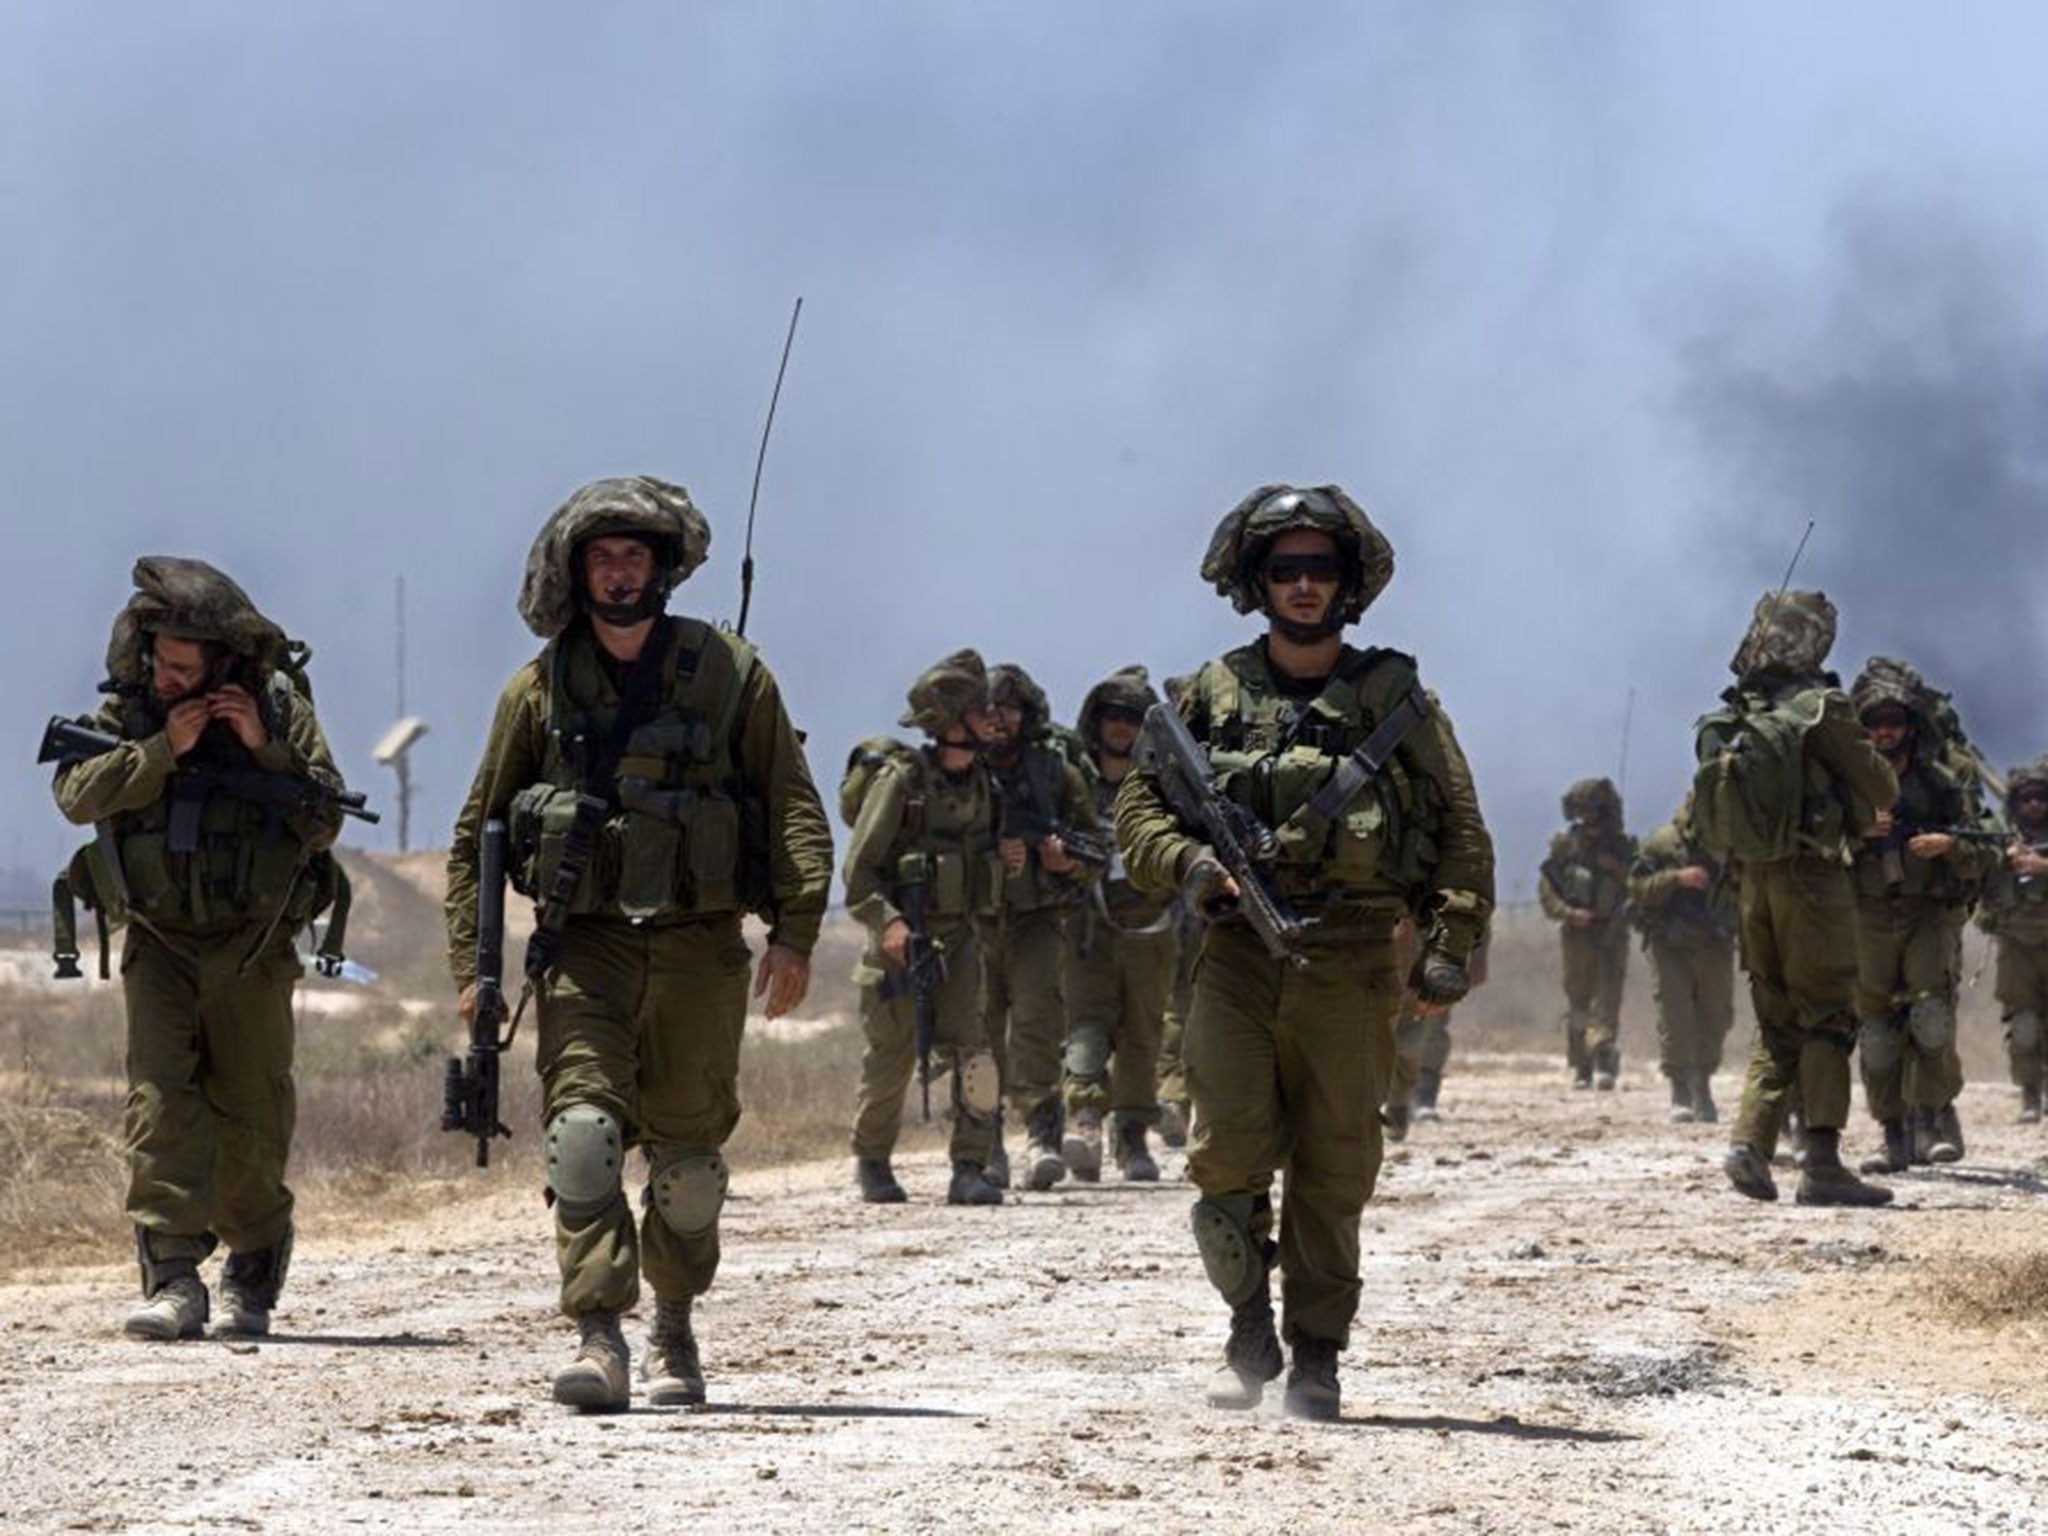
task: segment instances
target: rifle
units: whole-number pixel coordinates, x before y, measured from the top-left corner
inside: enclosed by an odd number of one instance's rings
[[[1914,820],[1895,814],[1889,832],[1870,840],[1878,845],[1886,884],[1891,888],[1904,884],[1903,858],[1910,839],[1923,834],[1937,834],[1949,836],[1958,842],[1997,846],[2001,849],[2009,847],[2016,839],[2012,833],[2000,829],[1954,825]]]
[[[922,1119],[930,1121],[931,1056],[936,1042],[937,993],[948,972],[943,948],[928,932],[928,878],[922,874],[899,881],[895,902],[909,931],[902,975],[884,980],[884,996],[910,995],[913,1009],[913,1041],[917,1059]]]
[[[274,770],[194,765],[177,767],[172,776],[172,820],[168,831],[170,852],[192,852],[197,850],[198,816],[205,799],[216,791],[275,812],[318,812],[332,809],[372,824],[380,821],[379,814],[368,810],[364,793],[333,787],[314,778]],[[37,763],[67,766],[94,758],[128,744],[122,739],[60,716],[50,719],[37,754]]]
[[[511,1032],[499,1033],[506,1010],[502,988],[505,873],[509,832],[503,819],[487,820],[481,836],[479,867],[476,1001],[466,1058],[449,1057],[445,1064],[442,1130],[475,1136],[477,1168],[488,1167],[492,1138],[512,1134],[500,1119],[500,1059],[511,1044]]]
[[[1267,867],[1277,852],[1276,836],[1245,809],[1220,793],[1209,760],[1174,707],[1160,702],[1148,710],[1136,749],[1136,769],[1154,780],[1174,814],[1203,838],[1238,888],[1238,896],[1221,904],[1203,902],[1208,917],[1233,908],[1249,922],[1271,956],[1294,965],[1307,964],[1296,947],[1311,925],[1293,913],[1275,889]]]
[[[998,790],[998,836],[1023,840],[1041,859],[1046,841],[1057,837],[1068,857],[1088,872],[1106,871],[1113,860],[1109,841],[1082,828],[1060,821],[1049,807],[1027,757],[1010,772],[994,774]]]

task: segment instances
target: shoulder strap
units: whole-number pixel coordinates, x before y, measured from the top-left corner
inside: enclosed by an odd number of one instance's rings
[[[1411,731],[1429,712],[1430,705],[1417,679],[1413,661],[1397,652],[1368,652],[1367,665],[1350,674],[1360,682],[1384,660],[1396,661],[1403,670],[1388,679],[1401,689],[1398,700],[1360,746],[1339,764],[1321,790],[1292,820],[1309,833],[1312,840],[1319,839],[1331,823],[1347,810],[1355,796],[1379,773]]]

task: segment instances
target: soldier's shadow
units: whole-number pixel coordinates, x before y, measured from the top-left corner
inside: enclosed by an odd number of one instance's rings
[[[211,1341],[226,1344],[242,1343],[259,1345],[308,1346],[372,1349],[433,1349],[453,1347],[465,1341],[448,1338],[403,1332],[392,1334],[275,1333],[247,1338],[220,1336]]]
[[[799,1403],[747,1403],[727,1401],[714,1401],[682,1411],[688,1416],[720,1415],[738,1417],[784,1418],[941,1420],[976,1417],[956,1410],[868,1403],[803,1404]]]
[[[1968,1185],[1985,1188],[2008,1189],[2021,1194],[2036,1195],[2048,1194],[2048,1181],[2032,1170],[1950,1164],[1937,1166],[1916,1167],[1906,1174],[1893,1176],[1901,1181],[1897,1187],[1903,1191],[1917,1188],[1932,1191],[1944,1184]],[[1933,1203],[1916,1202],[1914,1208],[1925,1209],[1947,1208]]]
[[[1581,1428],[1572,1426],[1528,1423],[1512,1417],[1477,1419],[1441,1414],[1373,1413],[1343,1416],[1337,1423],[1344,1426],[1497,1436],[1521,1440],[1604,1444],[1642,1440],[1642,1434],[1622,1430]]]

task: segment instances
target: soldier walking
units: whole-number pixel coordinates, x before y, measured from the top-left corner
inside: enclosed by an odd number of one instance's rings
[[[1986,880],[1979,923],[1993,937],[1996,959],[1995,992],[2005,1026],[2011,1078],[2021,1093],[2020,1124],[2042,1122],[2044,1085],[2048,1085],[2048,755],[2034,762],[2012,770],[2007,780],[2005,809],[2012,840]]]
[[[1628,883],[1631,918],[1641,928],[1652,969],[1661,1065],[1670,1085],[1672,1121],[1714,1123],[1719,1119],[1710,1081],[1721,1064],[1725,1042],[1733,1023],[1736,893],[1729,872],[1695,839],[1689,798],[1668,821],[1643,840]]]
[[[1635,855],[1635,843],[1623,829],[1623,807],[1618,791],[1609,779],[1578,780],[1563,796],[1562,809],[1569,826],[1554,837],[1540,872],[1539,896],[1544,912],[1559,923],[1567,1010],[1564,1020],[1567,1060],[1574,1088],[1614,1089],[1618,1075],[1620,1014],[1627,970],[1629,936],[1625,918],[1628,873]]]

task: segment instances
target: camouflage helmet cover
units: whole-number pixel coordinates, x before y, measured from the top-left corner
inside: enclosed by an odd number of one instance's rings
[[[1022,711],[1024,732],[1028,733],[1050,724],[1051,714],[1047,696],[1020,664],[1001,662],[988,670],[989,701],[994,706],[1014,705]]]
[[[1159,696],[1151,686],[1148,671],[1143,665],[1133,664],[1119,670],[1096,684],[1084,698],[1075,724],[1078,732],[1090,752],[1100,750],[1100,727],[1102,711],[1110,707],[1122,707],[1142,714],[1159,701]]]
[[[1187,696],[1195,681],[1196,674],[1182,674],[1169,677],[1164,681],[1163,691],[1167,700],[1177,709],[1181,709]]]
[[[908,707],[899,720],[900,725],[919,729],[936,738],[971,710],[987,707],[990,698],[989,675],[980,654],[970,647],[955,652],[924,671],[908,691]]]
[[[2048,755],[2034,761],[2011,769],[2007,775],[2006,802],[2009,812],[2024,790],[2048,791]]]
[[[1601,777],[1578,780],[1568,788],[1561,800],[1563,814],[1569,820],[1589,819],[1597,821],[1619,823],[1623,812],[1622,800],[1616,787],[1610,779]]]
[[[143,685],[147,678],[147,652],[151,637],[164,636],[219,645],[245,663],[248,674],[259,677],[273,670],[285,656],[289,644],[283,631],[261,613],[237,583],[203,560],[155,555],[137,560],[131,573],[135,591],[114,621],[106,661],[109,679],[122,689]]]
[[[1340,590],[1337,617],[1344,624],[1354,623],[1390,582],[1395,567],[1392,546],[1356,502],[1335,484],[1312,488],[1275,484],[1262,486],[1243,499],[1219,522],[1201,565],[1201,575],[1242,614],[1262,611],[1266,600],[1258,569],[1269,544],[1282,532],[1305,528],[1330,535],[1353,567],[1354,577]]]
[[[1850,692],[1853,705],[1859,717],[1867,716],[1881,706],[1892,705],[1904,710],[1917,723],[1926,723],[1930,717],[1929,694],[1924,679],[1912,666],[1893,657],[1872,656],[1852,684]]]
[[[1821,591],[1789,590],[1764,594],[1758,601],[1750,625],[1729,666],[1739,678],[1769,669],[1805,676],[1820,671],[1836,638],[1837,610]]]
[[[520,615],[535,634],[546,640],[564,632],[579,609],[583,585],[576,552],[588,539],[609,535],[629,535],[652,541],[666,573],[666,590],[671,591],[705,562],[710,542],[709,524],[683,487],[646,475],[595,480],[573,493],[543,525],[529,552],[519,603]]]

